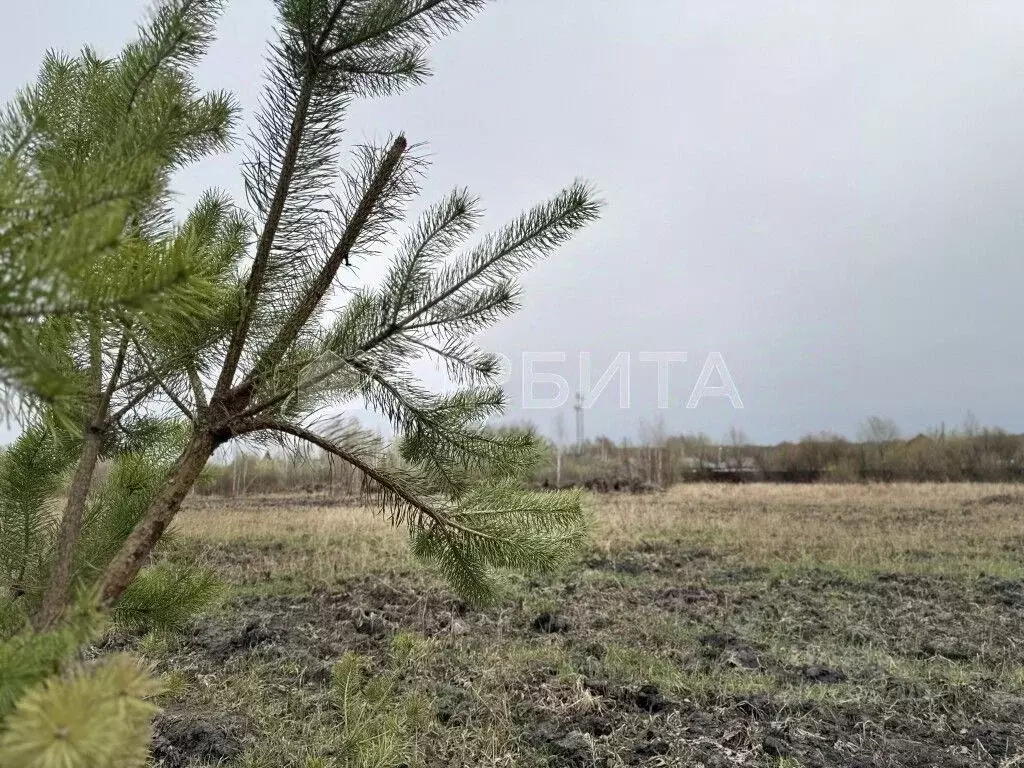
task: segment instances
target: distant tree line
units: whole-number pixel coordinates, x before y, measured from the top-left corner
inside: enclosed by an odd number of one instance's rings
[[[797,441],[768,445],[751,444],[742,430],[731,428],[725,438],[717,441],[705,434],[667,435],[660,425],[642,427],[638,442],[599,437],[580,446],[562,448],[560,473],[554,472],[554,460],[539,468],[537,480],[544,485],[581,485],[601,490],[640,489],[696,480],[731,482],[769,481],[774,482],[1015,482],[1024,480],[1024,435],[1013,435],[999,428],[981,426],[970,414],[962,426],[948,430],[943,426],[904,439],[894,421],[875,416],[862,423],[855,440],[827,432],[807,435]]]
[[[905,439],[893,421],[875,416],[864,421],[855,440],[827,432],[806,435],[799,440],[770,445],[752,444],[742,430],[733,428],[719,441],[705,434],[668,435],[661,424],[642,425],[637,438],[615,441],[601,435],[580,445],[564,445],[564,438],[545,441],[546,455],[525,481],[535,487],[583,487],[598,491],[649,491],[681,482],[1024,482],[1024,435],[1013,435],[999,428],[982,427],[970,414],[962,425],[947,430],[944,425]],[[196,489],[198,494],[230,497],[282,493],[318,494],[326,497],[355,499],[369,492],[363,477],[349,466],[316,449],[280,454],[265,450],[239,453],[208,466]],[[516,429],[534,429],[527,424]]]

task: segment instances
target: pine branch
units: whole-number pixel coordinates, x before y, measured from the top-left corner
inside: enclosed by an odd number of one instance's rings
[[[195,365],[192,361],[187,361],[184,366],[191,386],[194,400],[196,404],[197,415],[203,419],[208,408],[208,404],[204,386],[200,378]]]
[[[470,383],[488,383],[497,375],[499,363],[498,355],[487,353],[473,347],[469,344],[458,340],[449,341],[442,349],[422,339],[409,336],[410,341],[424,350],[429,354],[436,357],[445,363],[450,377],[457,381],[466,381]]]
[[[257,420],[252,423],[252,430],[257,431],[273,431],[292,435],[342,459],[370,478],[387,492],[400,499],[410,507],[439,524],[445,524],[440,512],[434,509],[429,503],[398,483],[385,473],[380,471],[353,452],[346,450],[339,444],[304,427],[286,422],[271,420]]]
[[[167,275],[163,281],[147,285],[131,293],[116,295],[112,295],[94,300],[80,301],[63,301],[59,299],[50,303],[27,306],[6,305],[0,306],[0,320],[37,320],[43,318],[66,316],[70,317],[88,314],[98,314],[110,311],[144,307],[151,301],[186,282],[189,275],[182,273]],[[112,247],[116,243],[110,242],[103,248]]]
[[[132,338],[132,342],[135,349],[146,370],[157,386],[171,401],[189,421],[196,422],[196,416],[191,410],[174,392],[165,382],[156,370],[142,346],[136,338]]]
[[[324,264],[312,285],[307,288],[302,298],[275,338],[262,354],[250,374],[238,389],[244,389],[253,385],[254,381],[274,363],[294,341],[322,301],[333,283],[341,264],[347,264],[351,253],[386,192],[408,146],[405,136],[398,136],[384,157],[342,234],[328,261]]]
[[[344,8],[348,4],[349,0],[336,0],[333,8],[315,44],[315,50],[323,50],[327,42],[329,37],[336,25]]]
[[[6,586],[11,597],[17,597],[31,590],[38,595],[42,587],[40,580],[46,575],[29,571],[45,560],[43,554],[51,544],[47,533],[51,517],[48,502],[60,492],[66,471],[75,456],[40,425],[26,429],[0,456],[0,584]]]
[[[429,311],[419,315],[426,318],[404,325],[404,331],[428,330],[458,331],[464,327],[467,332],[489,325],[501,317],[510,315],[518,309],[519,289],[510,282],[503,281],[494,285],[488,286],[478,293],[471,293],[465,288],[458,290],[454,296],[433,306]]]
[[[495,540],[494,536],[484,531],[471,529],[446,515],[442,508],[435,506],[391,475],[373,466],[353,452],[347,450],[336,442],[324,437],[309,429],[292,423],[273,420],[259,420],[251,423],[251,430],[256,431],[270,431],[284,433],[294,436],[342,459],[360,471],[377,484],[386,495],[396,498],[440,528],[460,532],[466,535],[487,540]]]
[[[154,382],[143,388],[129,399],[117,410],[111,414],[109,420],[112,425],[119,424],[126,414],[131,412],[147,398],[153,394],[159,387],[158,383]]]
[[[130,48],[126,54],[137,53],[140,57],[149,54],[150,59],[131,86],[127,103],[127,112],[132,110],[142,90],[168,62],[178,59],[196,59],[204,52],[211,39],[210,29],[223,4],[222,0],[179,0],[177,4],[168,2],[156,8],[149,27],[143,30],[141,36],[144,42],[134,49]]]
[[[260,293],[263,287],[270,255],[295,171],[307,114],[314,88],[314,72],[307,71],[300,90],[288,140],[274,194],[258,244],[245,289],[240,318],[231,337],[220,376],[215,387],[214,396],[223,396],[230,389],[241,358]]]
[[[392,0],[390,10],[386,3],[382,3],[381,22],[375,25],[371,21],[365,24],[365,28],[342,40],[334,47],[326,50],[326,56],[331,57],[348,50],[352,50],[376,40],[383,39],[387,41],[389,36],[401,31],[408,23],[420,17],[426,17],[427,22],[410,33],[423,37],[427,35],[431,21],[441,30],[450,29],[463,21],[484,5],[485,0]],[[435,18],[431,20],[431,14],[435,11],[439,11]],[[392,11],[389,18],[387,10]]]
[[[417,48],[405,45],[408,40],[423,40],[456,26],[483,5],[482,0],[386,0],[376,3],[334,3],[328,16],[321,20],[310,8],[294,9],[286,17],[280,43],[274,47],[277,60],[271,74],[277,92],[271,91],[263,109],[263,138],[256,141],[266,152],[249,163],[247,188],[265,219],[246,286],[245,299],[214,393],[216,399],[224,399],[232,388],[257,310],[258,301],[272,278],[287,282],[295,269],[288,269],[290,256],[308,259],[311,234],[320,226],[324,194],[333,167],[337,117],[352,94],[362,91],[388,92],[406,78],[415,83],[424,73]],[[291,122],[284,131],[278,130],[283,112],[291,112]],[[273,169],[277,175],[270,194],[269,172]],[[289,328],[275,347],[295,332]],[[322,25],[314,39],[311,25]],[[281,144],[282,132],[288,139]]]
[[[54,675],[25,692],[5,720],[5,728],[0,738],[0,762],[9,766],[61,766],[67,768],[82,766],[136,766],[146,764],[152,733],[152,720],[158,708],[151,700],[162,688],[137,661],[123,655],[106,658],[95,664],[73,666],[73,673],[65,676]],[[66,655],[70,655],[75,647],[68,643]]]
[[[159,565],[142,570],[137,578],[126,591],[113,612],[114,621],[120,626],[135,632],[150,631],[181,631],[195,615],[207,610],[220,600],[225,590],[213,573],[193,566],[175,567],[168,565]]]
[[[418,306],[407,311],[399,321],[386,324],[351,352],[338,355],[338,362],[303,383],[311,388],[348,368],[356,368],[362,359],[386,343],[410,331],[445,325],[445,314],[416,323],[448,300],[456,298],[477,281],[496,273],[499,280],[479,295],[481,301],[475,306],[471,303],[447,319],[456,325],[480,313],[488,320],[487,312],[503,305],[510,307],[515,295],[503,280],[515,270],[524,268],[562,243],[577,230],[597,217],[601,204],[585,184],[578,182],[563,191],[548,203],[538,206],[515,221],[470,254],[470,258],[457,270],[451,270],[436,281],[438,286],[436,292]],[[291,397],[292,390],[284,390],[268,396],[244,409],[242,417],[252,417],[270,410]]]
[[[121,334],[121,338],[115,360],[106,385],[99,401],[93,427],[101,428],[108,412],[113,393],[117,390],[124,366],[129,344],[130,332],[126,327]]]
[[[432,299],[405,317],[400,325],[408,326],[443,302],[455,296],[466,287],[492,270],[497,270],[501,278],[511,270],[523,268],[563,243],[577,230],[596,219],[602,204],[594,198],[592,190],[582,182],[576,182],[547,203],[535,208],[508,226],[490,242],[486,242],[473,253],[465,264],[438,279],[440,289]]]

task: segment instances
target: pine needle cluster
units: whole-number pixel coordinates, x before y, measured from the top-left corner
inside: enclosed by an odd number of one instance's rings
[[[175,170],[230,145],[236,108],[226,93],[200,93],[190,72],[209,44],[221,0],[172,0],[157,7],[137,39],[114,58],[104,58],[88,47],[77,56],[48,52],[36,83],[20,92],[0,118],[0,360],[0,382],[8,399],[38,415],[40,403],[55,407],[73,425],[91,386],[84,369],[90,351],[100,358],[114,329],[130,325],[145,334],[145,329],[183,323],[200,329],[217,290],[217,260],[208,261],[211,233],[199,231],[206,221],[174,226],[169,183]],[[209,218],[210,203],[200,202],[197,216]]]
[[[347,653],[335,666],[332,672],[332,700],[340,716],[341,735],[339,747],[341,765],[347,768],[370,768],[374,766],[396,766],[412,763],[422,740],[433,722],[433,712],[429,702],[417,692],[399,690],[402,679],[430,649],[423,640],[407,633],[400,633],[393,639],[387,668],[372,670],[368,659],[360,654]]]
[[[55,500],[66,484],[69,464],[69,447],[60,444],[60,435],[36,427],[25,431],[0,459],[0,639],[23,629],[37,612],[57,557],[57,529],[54,524]],[[71,574],[71,594],[88,595],[143,514],[163,483],[181,441],[181,429],[151,429],[145,450],[120,450],[110,461],[105,475],[90,494]],[[165,563],[142,570],[116,608],[114,617],[121,625],[139,630],[176,628],[217,599],[221,588],[211,572],[186,564]]]
[[[153,716],[158,709],[151,699],[160,691],[159,683],[135,661],[125,656],[114,656],[92,665],[79,665],[64,676],[51,677],[24,694],[4,723],[5,729],[0,735],[0,764],[14,768],[91,768],[95,766],[127,768],[143,766],[147,763]]]

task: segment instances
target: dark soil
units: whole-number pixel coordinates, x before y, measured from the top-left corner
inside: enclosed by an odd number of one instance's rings
[[[571,626],[568,620],[562,616],[547,612],[543,612],[536,617],[532,623],[532,626],[535,631],[545,633],[563,633],[568,632]]]
[[[206,720],[187,717],[161,715],[155,722],[152,754],[155,760],[168,768],[184,768],[197,762],[215,764],[230,760],[240,753],[239,743],[232,735],[229,727]]]
[[[266,678],[266,691],[293,690],[319,703],[335,662],[351,650],[382,660],[395,633],[404,630],[431,639],[438,651],[417,672],[416,682],[429,687],[438,734],[427,750],[426,765],[623,766],[767,766],[787,758],[803,768],[899,768],[1004,766],[1024,749],[1024,642],[1024,583],[982,575],[961,579],[893,573],[864,578],[823,570],[794,570],[778,574],[717,559],[708,553],[667,542],[637,552],[586,556],[576,570],[548,580],[523,581],[509,600],[486,610],[471,609],[420,570],[380,572],[307,589],[235,597],[224,612],[197,623],[192,632],[174,640],[159,661],[162,670],[180,673],[189,685],[157,723],[153,754],[159,766],[238,764],[244,749],[260,749],[262,733],[254,703],[231,698],[231,680],[243,669],[255,669]],[[511,763],[485,762],[481,728],[509,734]],[[223,687],[215,701],[197,694],[211,678]]]

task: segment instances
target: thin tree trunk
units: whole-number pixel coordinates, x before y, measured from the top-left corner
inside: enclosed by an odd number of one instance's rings
[[[145,515],[135,527],[107,568],[100,583],[101,601],[104,607],[112,606],[135,577],[181,506],[182,502],[192,488],[213,452],[215,444],[212,436],[204,431],[193,436],[159,494],[150,505]]]
[[[37,616],[36,627],[41,630],[52,627],[61,617],[67,604],[76,547],[80,537],[89,492],[104,439],[110,403],[121,376],[129,342],[128,331],[123,332],[108,382],[103,386],[102,336],[99,327],[94,325],[90,332],[90,358],[89,373],[93,387],[88,418],[85,423],[82,447],[61,521],[58,537],[57,557]]]
[[[104,435],[100,429],[88,428],[85,434],[81,453],[71,484],[61,523],[55,564],[41,605],[36,624],[39,629],[45,629],[53,626],[64,612],[70,585],[75,548],[81,533],[81,528],[88,495],[102,445]]]

